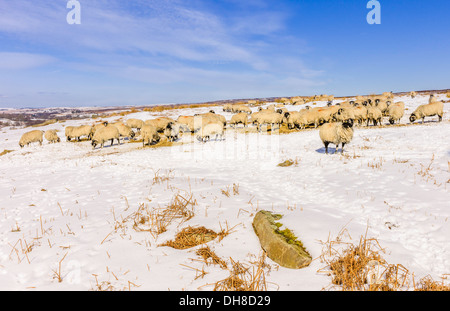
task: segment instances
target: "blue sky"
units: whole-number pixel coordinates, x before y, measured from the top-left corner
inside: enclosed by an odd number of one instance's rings
[[[81,0],[81,25],[67,25],[66,16],[70,10],[66,8],[67,0],[0,0],[0,107],[103,106],[126,105],[149,105],[165,103],[188,103],[227,99],[324,94],[347,95],[378,93],[386,91],[402,91],[450,88],[450,35],[449,2],[442,0],[381,0],[381,25],[369,25],[366,20],[368,0],[299,0],[295,1],[233,0]]]

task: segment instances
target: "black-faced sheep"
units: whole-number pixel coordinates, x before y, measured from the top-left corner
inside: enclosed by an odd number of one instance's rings
[[[248,123],[248,115],[246,112],[242,112],[232,116],[230,122],[228,123],[234,127],[238,124],[243,124],[244,127],[247,127]]]
[[[22,149],[26,144],[27,146],[31,143],[35,142],[39,142],[40,145],[42,145],[43,139],[43,131],[38,130],[34,130],[25,133],[22,135],[19,141],[19,145]]]
[[[55,129],[51,129],[53,130],[49,130],[45,131],[45,132],[44,136],[47,141],[49,141],[49,143],[53,143],[60,142],[60,138],[58,137],[57,132]]]
[[[422,119],[422,124],[424,121],[425,117],[438,116],[439,122],[442,121],[443,114],[444,114],[443,110],[444,104],[443,102],[432,102],[432,103],[421,105],[412,113],[410,117],[410,121],[411,123],[419,119]]]
[[[390,105],[389,106],[387,110],[387,115],[389,118],[389,122],[390,124],[394,124],[397,120],[400,123],[401,118],[404,116],[405,106],[404,102],[397,102]]]
[[[319,130],[319,135],[321,139],[324,144],[326,154],[328,154],[328,145],[331,143],[336,146],[336,152],[337,152],[339,145],[342,144],[341,153],[343,153],[345,144],[350,143],[353,137],[354,132],[353,127],[353,121],[354,120],[350,119],[343,122],[339,122],[327,123],[321,126]]]
[[[104,147],[104,143],[109,140],[111,140],[111,147],[113,144],[115,139],[117,140],[119,145],[120,145],[120,135],[119,131],[116,127],[112,125],[108,125],[108,126],[98,129],[95,133],[92,139],[91,146],[92,144],[94,150],[96,146],[100,144],[102,149]]]
[[[222,123],[215,122],[217,123],[210,123],[205,125],[201,127],[197,134],[197,139],[200,141],[205,142],[211,139],[212,136],[215,135],[215,140],[217,140],[219,136],[223,141],[224,139],[224,127]]]

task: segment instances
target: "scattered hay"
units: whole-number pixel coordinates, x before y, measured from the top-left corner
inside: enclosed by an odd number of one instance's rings
[[[4,149],[4,151],[0,153],[0,157],[1,156],[5,155],[14,151],[15,150],[10,150]]]
[[[167,227],[176,219],[181,221],[180,225],[195,216],[194,209],[198,202],[194,199],[192,193],[188,196],[182,196],[179,192],[170,203],[170,204],[163,208],[158,209],[150,208],[144,204],[140,204],[138,211],[133,214],[134,224],[133,229],[139,232],[142,231],[146,231],[158,235],[167,231]]]
[[[321,260],[326,263],[329,270],[319,270],[319,272],[324,272],[328,275],[332,276],[332,284],[339,286],[345,291],[398,291],[404,289],[408,284],[409,271],[401,265],[395,265],[387,264],[380,254],[384,252],[376,239],[369,239],[365,236],[361,237],[358,245],[343,242],[339,235],[336,241],[327,241],[325,250],[321,256]],[[348,247],[340,251],[334,247],[337,245],[341,245],[345,243]]]
[[[419,281],[418,287],[415,286],[415,291],[450,291],[450,285],[448,285],[444,284],[444,279],[440,282],[435,281],[430,277],[432,276],[427,276],[425,277]]]
[[[293,165],[297,166],[299,164],[299,160],[297,157],[295,160],[289,159],[285,160],[285,161],[278,164],[277,166],[282,167],[288,167]]]
[[[215,239],[219,235],[212,230],[206,228],[202,226],[200,227],[192,227],[190,226],[183,229],[177,233],[175,239],[159,245],[160,246],[168,246],[177,249],[186,249],[194,247],[198,245],[205,244]]]
[[[265,261],[266,256],[264,252],[263,252],[258,261],[254,263],[251,267],[234,261],[230,258],[232,264],[232,268],[230,272],[230,276],[224,279],[219,281],[214,284],[214,291],[267,291],[266,273],[265,268],[267,268]]]
[[[198,256],[202,257],[204,261],[207,265],[211,264],[215,265],[219,265],[222,269],[227,269],[227,265],[225,261],[216,255],[214,251],[212,251],[208,245],[197,250],[196,253]]]

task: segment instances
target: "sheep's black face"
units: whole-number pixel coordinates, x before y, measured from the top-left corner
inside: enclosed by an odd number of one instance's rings
[[[389,119],[389,122],[392,126],[394,124],[394,120],[393,119]]]
[[[349,120],[345,120],[343,123],[343,127],[346,128],[352,128],[353,126],[353,119],[347,119]]]
[[[415,114],[412,114],[410,117],[410,122],[414,122],[417,118],[416,118]]]
[[[287,112],[284,114],[284,117],[289,118],[290,114],[291,113]]]

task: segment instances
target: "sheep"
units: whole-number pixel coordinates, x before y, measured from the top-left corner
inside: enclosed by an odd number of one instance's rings
[[[367,120],[367,111],[368,111],[366,107],[358,104],[357,103],[353,109],[354,119],[354,120],[358,122],[359,126],[360,125]]]
[[[30,143],[37,142],[42,146],[44,132],[40,130],[35,130],[24,133],[19,140],[19,145],[22,149],[26,144],[28,147]]]
[[[411,91],[409,94],[409,95],[411,98],[415,98],[417,95],[418,94],[414,91]]]
[[[424,123],[424,121],[425,117],[429,117],[437,115],[440,123],[442,120],[444,103],[442,102],[432,102],[432,103],[421,105],[411,114],[410,118],[410,122],[412,123],[418,119],[422,119],[422,123]]]
[[[217,114],[213,111],[209,111],[211,112],[200,114],[193,115],[196,117],[201,117],[202,119],[202,123],[204,124],[214,122],[221,122],[225,127],[227,122],[225,117],[222,115]]]
[[[93,146],[93,150],[99,143],[101,146],[101,148],[103,148],[106,141],[111,140],[111,147],[113,144],[115,138],[120,146],[120,135],[119,131],[117,127],[113,125],[108,125],[108,126],[98,129],[93,136],[92,139],[91,145]]]
[[[353,137],[354,132],[353,127],[353,119],[349,119],[342,122],[327,123],[321,126],[319,130],[319,135],[321,139],[324,144],[326,154],[328,154],[328,145],[331,143],[336,145],[336,152],[337,152],[339,145],[342,144],[341,153],[343,153],[345,144],[350,143]]]
[[[387,114],[389,118],[389,123],[392,124],[394,124],[396,120],[397,121],[400,123],[400,121],[404,114],[405,109],[405,105],[404,102],[397,102],[390,105],[389,106],[387,112]]]
[[[342,122],[345,120],[350,119],[354,120],[355,118],[354,112],[354,107],[352,106],[348,107],[344,106],[345,107],[340,108],[333,114],[332,119],[335,122]]]
[[[49,130],[45,131],[45,132],[44,136],[47,141],[49,141],[49,143],[53,143],[60,142],[60,138],[58,137],[57,132],[55,129],[51,129],[53,130]]]
[[[235,113],[239,113],[244,112],[251,115],[252,111],[248,106],[240,105],[233,105],[231,111],[231,112]]]
[[[118,129],[120,137],[124,138],[122,139],[124,140],[127,136],[130,140],[131,139],[135,137],[135,134],[130,126],[124,124],[120,122],[116,123],[112,125],[114,126]]]
[[[278,124],[278,127],[280,127],[283,121],[283,115],[279,113],[275,112],[264,112],[266,113],[261,113],[257,118],[256,120],[257,130],[261,132],[261,125],[267,124],[271,124],[271,129],[273,129],[275,124]]]
[[[108,121],[104,121],[104,122],[97,124],[93,125],[91,128],[90,136],[93,137],[93,136],[97,130],[103,127],[106,127],[108,125]]]
[[[180,136],[180,134],[184,125],[182,125],[178,123],[170,122],[167,126],[164,132],[164,134],[168,139],[171,142],[178,140]]]
[[[430,94],[429,100],[429,104],[432,103],[438,102],[438,101],[435,95],[434,94]]]
[[[231,104],[225,104],[223,107],[223,111],[226,112],[231,112],[233,108],[233,105]]]
[[[387,101],[376,101],[375,104],[376,102],[375,106],[381,111],[383,115],[387,115],[388,103],[392,103],[391,102],[390,100]]]
[[[244,112],[243,112],[236,114],[232,116],[230,121],[229,123],[235,127],[236,125],[240,123],[243,124],[244,127],[247,127],[248,123],[248,114]]]
[[[139,131],[142,127],[144,125],[144,121],[139,119],[131,118],[126,121],[126,125],[130,126],[129,127],[137,129]]]
[[[144,125],[141,129],[141,133],[143,140],[143,146],[145,146],[146,141],[148,145],[151,145],[156,143],[160,141],[160,136],[157,130],[153,125],[145,124]]]
[[[158,118],[144,121],[144,124],[149,125],[151,125],[155,127],[157,131],[162,133],[170,122],[174,122],[176,121],[171,118],[167,117],[158,117]]]
[[[367,125],[368,127],[371,121],[375,127],[379,122],[381,124],[383,114],[382,116],[382,114],[381,110],[378,108],[373,106],[369,106],[367,109]]]
[[[205,142],[211,139],[212,136],[215,135],[215,139],[216,141],[219,135],[223,141],[224,139],[224,128],[222,123],[217,122],[215,123],[211,123],[207,124],[202,127],[201,128],[197,135],[197,139],[200,141]]]
[[[302,114],[299,119],[299,126],[301,129],[305,129],[308,125],[314,124],[315,129],[319,126],[320,118],[318,110],[314,108],[315,109],[306,109],[305,113]]]
[[[179,116],[177,120],[178,123],[186,126],[189,128],[190,132],[194,132],[195,131],[194,122],[195,121],[194,116]]]
[[[80,141],[82,136],[86,136],[89,140],[92,138],[92,126],[88,125],[80,125],[82,126],[72,127],[71,126],[66,128],[65,133],[68,142],[72,139],[70,138],[74,138],[79,141]]]

